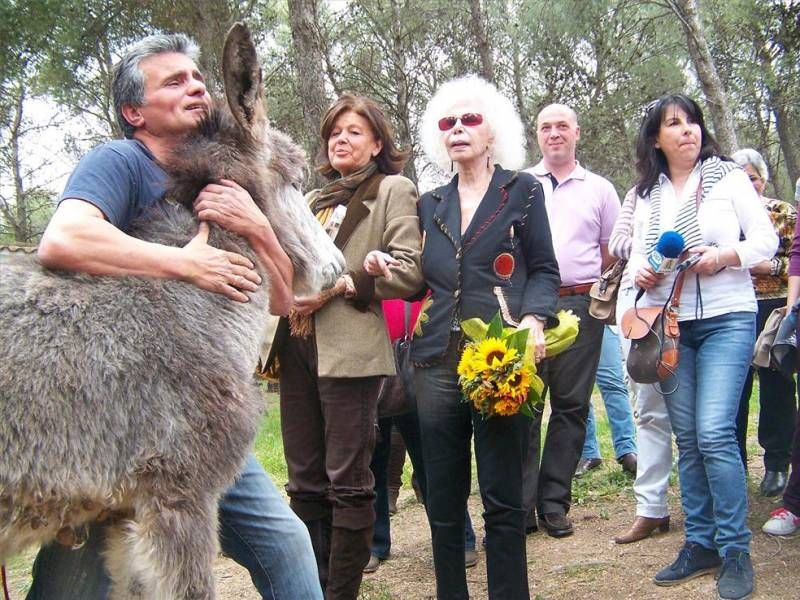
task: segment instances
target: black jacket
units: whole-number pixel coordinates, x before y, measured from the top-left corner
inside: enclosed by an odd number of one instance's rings
[[[425,194],[420,198],[418,210],[424,241],[422,257],[423,274],[431,295],[423,302],[423,310],[412,345],[412,361],[420,366],[438,363],[446,351],[454,323],[476,316],[488,322],[501,308],[500,295],[506,302],[505,320],[518,320],[527,313],[548,317],[548,327],[558,324],[555,315],[560,283],[558,265],[554,254],[542,187],[534,177],[527,173],[509,171],[496,166],[490,185],[463,237],[460,233],[461,219],[457,176],[448,184]]]

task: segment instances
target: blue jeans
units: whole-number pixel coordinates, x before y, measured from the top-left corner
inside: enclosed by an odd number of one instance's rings
[[[249,455],[238,478],[221,499],[219,505],[219,537],[223,552],[248,570],[255,586],[263,598],[271,600],[322,599],[315,561],[307,529],[292,511],[254,456]],[[105,528],[100,524],[94,524],[91,528],[88,542],[78,550],[71,550],[54,542],[40,550],[33,567],[33,582],[27,598],[31,600],[100,600],[108,597],[110,582],[100,554],[103,547]]]
[[[619,337],[607,324],[604,328],[599,364],[596,375],[596,379],[607,413],[616,458],[619,459],[626,454],[636,452],[635,429],[629,395],[622,366],[622,358]],[[601,458],[596,432],[596,426],[593,408],[590,404],[582,456],[583,459]]]
[[[375,508],[376,518],[371,550],[371,554],[384,561],[390,556],[391,542],[387,471],[391,447],[391,434],[392,424],[396,427],[402,436],[418,480],[423,499],[427,496],[427,480],[422,451],[418,417],[416,410],[402,415],[379,419],[379,437],[370,466],[375,478]],[[476,538],[469,513],[465,510],[465,550],[475,550]]]
[[[736,418],[740,396],[750,363],[755,335],[755,312],[735,312],[711,318],[680,322],[680,359],[677,377],[673,376],[662,385],[664,390],[674,390],[665,397],[679,452],[678,463],[686,541],[700,544],[709,549],[716,547],[723,558],[732,550],[748,552],[751,533],[747,525],[748,502],[744,468],[740,459],[736,436]]]

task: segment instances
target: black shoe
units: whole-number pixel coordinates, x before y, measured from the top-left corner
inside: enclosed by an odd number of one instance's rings
[[[676,559],[670,566],[666,567],[657,573],[654,578],[654,583],[661,586],[672,586],[705,574],[716,572],[722,562],[716,550],[712,550],[688,541],[680,551]]]
[[[788,482],[788,471],[771,471],[767,470],[760,485],[760,492],[762,496],[769,497],[774,497],[782,494]]]
[[[618,463],[622,466],[622,470],[636,477],[637,467],[637,462],[638,458],[636,453],[631,452],[625,454],[618,459]]]
[[[717,591],[721,600],[744,600],[751,597],[754,587],[753,583],[754,577],[750,554],[742,551],[729,551],[723,563],[717,585]]]
[[[579,462],[576,468],[574,476],[575,478],[579,478],[585,475],[591,470],[597,468],[601,466],[603,461],[599,458],[582,458]]]
[[[573,525],[569,518],[564,513],[545,513],[540,515],[539,520],[539,525],[552,537],[558,538],[568,536],[574,533]]]

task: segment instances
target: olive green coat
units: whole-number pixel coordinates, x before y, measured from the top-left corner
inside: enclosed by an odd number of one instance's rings
[[[407,297],[419,291],[423,283],[421,271],[421,239],[416,204],[418,197],[414,183],[399,175],[376,175],[362,184],[349,201],[346,214],[334,241],[342,251],[356,287],[356,296],[351,299],[336,297],[315,313],[314,323],[318,357],[318,377],[356,377],[395,374],[393,354],[384,322],[381,306],[381,300]],[[401,263],[391,269],[393,277],[390,281],[382,277],[370,277],[363,269],[364,259],[368,252],[376,249],[389,253]],[[318,190],[306,195],[310,204],[314,201]]]

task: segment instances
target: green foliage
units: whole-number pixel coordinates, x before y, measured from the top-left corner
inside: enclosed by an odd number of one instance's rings
[[[633,146],[644,106],[659,94],[683,90],[702,100],[687,52],[685,35],[677,18],[662,2],[633,0],[481,0],[481,29],[486,32],[496,84],[516,105],[526,127],[529,163],[539,158],[535,134],[535,116],[547,102],[563,102],[575,107],[582,127],[577,156],[584,165],[612,180],[621,196],[635,180]],[[66,143],[70,149],[84,150],[91,144],[119,135],[109,92],[111,65],[131,42],[155,31],[180,31],[195,37],[203,49],[200,62],[212,90],[219,90],[219,58],[225,31],[235,19],[247,20],[259,41],[270,120],[309,150],[318,147],[318,130],[305,121],[298,82],[309,74],[293,67],[292,29],[284,0],[153,0],[133,3],[115,0],[0,0],[0,129],[8,128],[14,113],[12,86],[24,81],[29,98],[47,98],[65,114],[82,117],[87,124]],[[428,100],[443,80],[484,69],[467,0],[352,0],[337,3],[319,0],[315,6],[315,38],[329,98],[348,91],[375,97],[393,123],[399,144],[413,152],[404,174],[429,186],[444,177],[420,152],[417,125]],[[786,199],[800,170],[800,61],[800,26],[794,2],[773,2],[769,0],[705,0],[699,5],[713,58],[728,93],[741,143],[763,151],[773,177],[773,193]]]

